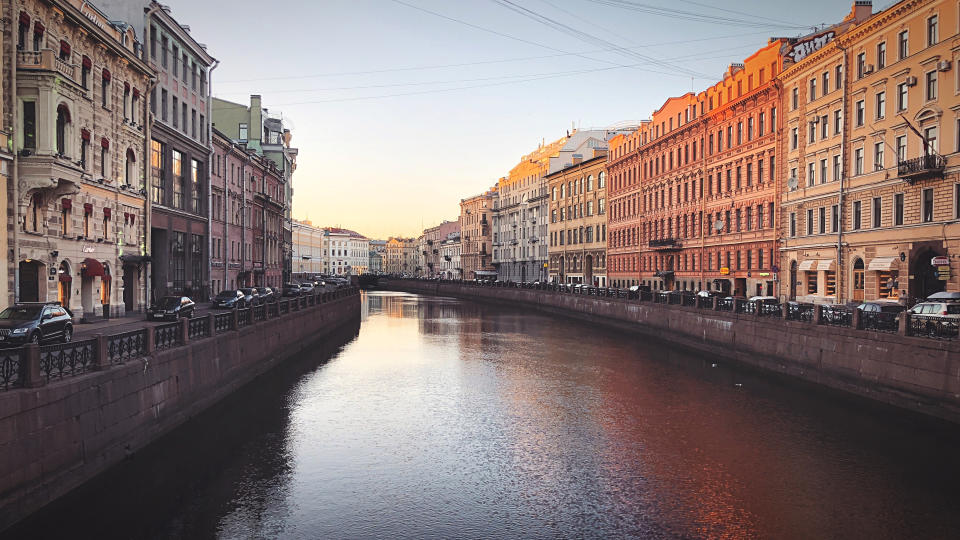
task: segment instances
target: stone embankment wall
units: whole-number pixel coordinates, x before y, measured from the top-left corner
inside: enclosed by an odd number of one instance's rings
[[[387,289],[502,303],[514,306],[529,306],[546,312],[610,325],[662,340],[712,358],[732,360],[758,369],[781,374],[960,424],[960,340],[942,340],[784,320],[778,317],[763,317],[752,314],[723,312],[694,307],[530,289],[483,287],[460,283],[401,280],[383,283]]]
[[[360,321],[360,295],[357,289],[345,289],[295,307],[285,299],[280,311],[275,304],[267,306],[266,316],[238,323],[236,311],[228,328],[214,329],[214,314],[202,337],[191,337],[186,319],[176,345],[162,350],[152,331],[143,356],[116,363],[103,359],[93,362],[93,368],[71,377],[0,391],[0,531],[112,466],[293,355],[311,346],[345,323]],[[36,372],[26,377],[27,381],[43,379]]]

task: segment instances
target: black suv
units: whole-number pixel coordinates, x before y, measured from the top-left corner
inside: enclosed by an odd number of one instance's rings
[[[72,315],[69,310],[56,303],[21,303],[7,308],[0,313],[0,346],[19,346],[28,343],[39,343],[59,339],[65,342],[71,342],[73,335]]]

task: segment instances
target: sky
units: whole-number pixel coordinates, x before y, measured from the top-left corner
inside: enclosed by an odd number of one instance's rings
[[[220,62],[212,77],[214,96],[249,104],[249,94],[260,94],[268,111],[282,114],[293,132],[292,145],[300,150],[294,178],[293,217],[310,219],[315,225],[347,227],[372,238],[419,235],[422,229],[459,216],[459,200],[490,188],[540,142],[559,139],[572,128],[599,128],[644,120],[670,96],[701,90],[720,79],[730,62],[739,62],[767,43],[767,38],[808,34],[816,25],[837,23],[849,12],[852,1],[814,0],[800,4],[780,0],[292,0],[274,4],[260,0],[165,0],[178,22],[190,26],[192,35]]]

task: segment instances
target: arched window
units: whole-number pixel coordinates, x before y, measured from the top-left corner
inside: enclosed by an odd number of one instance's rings
[[[133,185],[133,181],[135,176],[136,158],[134,150],[131,148],[127,149],[125,161],[125,184],[129,186]]]
[[[65,156],[67,152],[66,142],[67,138],[67,125],[70,123],[71,119],[69,110],[66,104],[61,103],[58,107],[57,111],[56,130],[56,147],[58,155]]]

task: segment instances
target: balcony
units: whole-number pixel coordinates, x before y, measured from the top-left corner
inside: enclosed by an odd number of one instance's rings
[[[649,241],[649,248],[659,251],[670,251],[682,249],[682,244],[675,238],[662,238],[660,239],[653,239]]]
[[[941,155],[934,154],[920,157],[904,161],[898,162],[898,176],[910,183],[929,178],[937,178],[942,179],[944,176],[945,160]]]
[[[76,82],[76,66],[65,62],[55,55],[55,51],[51,49],[45,49],[38,51],[17,51],[17,68],[21,69],[55,71],[66,77],[72,81]]]

